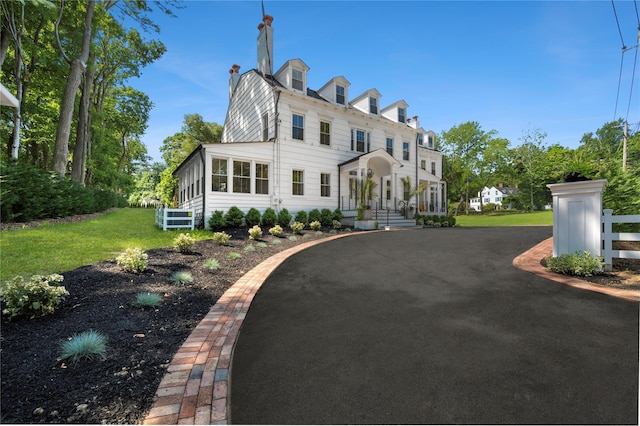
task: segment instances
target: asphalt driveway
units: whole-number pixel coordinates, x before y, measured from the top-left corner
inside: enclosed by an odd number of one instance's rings
[[[512,267],[512,259],[552,235],[551,227],[515,227],[511,228],[457,228],[365,233],[312,247],[290,258],[266,280],[251,305],[234,351],[231,378],[231,423],[258,424],[435,424],[467,423],[516,424],[638,424],[639,304],[561,285]]]

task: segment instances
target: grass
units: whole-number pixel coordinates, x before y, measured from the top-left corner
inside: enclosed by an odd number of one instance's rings
[[[466,216],[462,215],[456,217],[456,226],[462,226],[466,227],[477,226],[552,226],[553,222],[553,211],[545,211],[526,213],[520,213],[493,215],[478,215]]]
[[[159,307],[163,302],[163,297],[160,293],[156,293],[141,292],[136,295],[135,305],[142,307]]]
[[[186,230],[163,231],[155,227],[154,209],[135,209],[125,208],[116,210],[83,222],[50,225],[46,223],[39,227],[1,231],[0,236],[0,281],[3,282],[16,276],[47,275],[53,273],[60,273],[100,261],[113,258],[128,248],[139,247],[144,250],[171,246],[175,237]],[[186,231],[197,240],[211,239],[211,233],[204,231]]]
[[[193,278],[190,272],[184,271],[178,271],[173,273],[171,277],[171,281],[176,284],[184,284],[193,282]]]
[[[61,347],[61,359],[65,359],[70,358],[73,363],[77,363],[81,359],[86,359],[93,360],[97,358],[104,360],[106,357],[107,346],[106,345],[106,337],[98,332],[92,331],[88,331],[73,336],[70,340],[62,342]]]

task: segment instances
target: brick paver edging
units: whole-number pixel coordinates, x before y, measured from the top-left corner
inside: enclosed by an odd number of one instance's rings
[[[267,259],[245,274],[225,292],[191,333],[174,356],[158,388],[153,405],[143,424],[227,424],[229,417],[230,388],[229,383],[232,355],[238,335],[253,298],[267,277],[290,256],[312,246],[354,234],[340,234],[305,243],[280,252]]]
[[[534,274],[546,279],[555,281],[569,286],[591,291],[597,292],[635,302],[640,302],[640,291],[636,290],[629,290],[613,288],[602,286],[580,279],[552,272],[542,265],[541,262],[544,258],[552,255],[553,243],[552,237],[544,241],[517,257],[513,261],[513,265],[520,269]]]

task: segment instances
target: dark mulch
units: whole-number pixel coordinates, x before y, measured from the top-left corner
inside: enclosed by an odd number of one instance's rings
[[[149,267],[143,274],[123,273],[113,259],[65,272],[63,284],[70,294],[52,315],[30,320],[1,318],[1,423],[99,423],[122,424],[141,423],[150,409],[155,392],[173,356],[186,338],[226,289],[254,266],[275,253],[310,240],[323,237],[307,230],[308,238],[299,237],[295,242],[283,237],[279,245],[272,244],[272,237],[265,231],[267,246],[253,252],[243,251],[249,243],[247,229],[226,231],[234,236],[227,246],[220,246],[211,240],[198,242],[190,254],[180,254],[169,248],[149,250]],[[74,365],[68,361],[59,359],[59,344],[73,335],[87,330],[94,330],[108,336],[107,360],[83,360]],[[138,292],[156,292],[164,295],[164,305],[157,309],[142,309],[133,303]],[[189,271],[194,279],[192,284],[172,284],[170,278],[175,271]],[[204,267],[204,260],[216,258],[221,263],[221,270],[211,271]],[[243,257],[233,260],[226,258],[230,252],[238,252]]]

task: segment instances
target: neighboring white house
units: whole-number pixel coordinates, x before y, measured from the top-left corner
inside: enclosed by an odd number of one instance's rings
[[[510,195],[517,195],[521,192],[517,187],[517,184],[515,188],[504,187],[501,182],[498,187],[493,186],[489,188],[485,186],[483,190],[478,193],[478,197],[470,199],[470,208],[474,209],[477,211],[481,211],[481,205],[492,203],[498,206],[502,207],[504,198]],[[504,208],[511,208],[510,204]]]
[[[349,100],[349,82],[343,75],[332,78],[318,90],[307,88],[307,74],[310,68],[300,59],[290,59],[273,74],[273,19],[266,14],[258,29],[258,68],[240,74],[238,64],[230,68],[229,93],[230,99],[222,135],[222,142],[200,145],[173,173],[179,180],[179,208],[195,208],[197,217],[203,218],[205,224],[214,210],[226,211],[235,205],[245,212],[254,207],[262,212],[267,208],[280,209],[287,208],[292,215],[301,210],[341,208],[346,217],[355,216],[359,202],[358,183],[369,176],[376,184],[376,198],[371,204],[374,209],[399,210],[404,207],[402,178],[409,177],[413,188],[419,183],[426,183],[426,190],[410,201],[410,209],[426,214],[446,214],[446,184],[442,179],[442,153],[434,148],[434,132],[422,129],[417,116],[409,117],[407,102],[400,100],[382,108],[380,92],[373,88]]]

